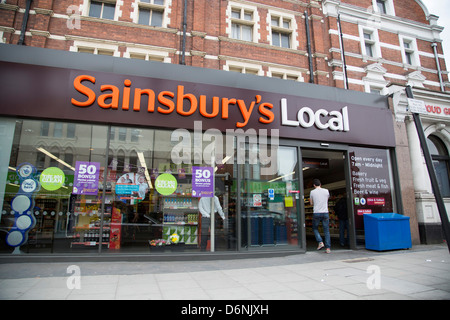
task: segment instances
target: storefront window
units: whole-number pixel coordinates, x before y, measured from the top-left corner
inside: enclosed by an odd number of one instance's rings
[[[255,155],[260,155],[259,145],[249,144],[246,151],[246,163],[241,166],[242,181],[240,194],[241,204],[241,247],[251,249],[266,247],[288,247],[293,246],[298,247],[301,242],[298,226],[299,196],[300,192],[297,165],[297,148],[278,146],[275,157],[272,153],[272,161],[276,161],[272,171],[267,167],[272,165],[264,166],[255,159]]]
[[[353,205],[355,226],[356,238],[357,244],[363,244],[365,240],[364,231],[364,214],[385,213],[396,212],[393,183],[393,179],[391,170],[389,150],[367,148],[351,147],[349,153],[350,169],[353,198]]]
[[[184,251],[193,252],[201,250],[201,216],[199,212],[199,199],[192,193],[192,166],[207,166],[205,159],[198,160],[193,154],[191,163],[175,164],[172,158],[174,144],[171,140],[172,131],[99,126],[46,121],[1,119],[0,128],[2,150],[0,180],[1,229],[0,252],[7,253],[93,252],[112,253],[134,252],[138,253]],[[215,193],[224,212],[223,218],[216,212],[214,228],[214,251],[237,250],[236,219],[236,193],[231,190],[236,184],[235,156],[231,155],[218,160],[214,169]],[[156,178],[168,173],[176,182],[176,188],[167,195],[156,188]],[[209,226],[204,236],[205,250],[211,250]],[[194,139],[191,139],[190,146],[193,151]],[[52,134],[56,127],[58,135]]]
[[[74,192],[76,185],[74,178],[76,163],[97,164],[97,171],[104,165],[107,127],[79,124],[71,124],[42,121],[1,119],[0,124],[14,134],[2,140],[2,150],[10,150],[10,153],[5,152],[1,160],[1,168],[7,168],[7,172],[2,171],[0,195],[1,203],[1,252],[57,252],[67,252],[80,247],[94,248],[98,241],[94,239],[94,231],[100,218],[101,191],[98,187],[98,178],[95,186],[81,186],[78,193]]]
[[[115,242],[110,242],[109,252],[124,252],[128,251],[139,252],[171,252],[175,251],[194,252],[202,250],[210,250],[209,229],[208,234],[202,235],[201,216],[199,212],[199,198],[194,196],[192,188],[192,167],[206,165],[202,162],[189,164],[174,164],[172,157],[174,144],[171,140],[172,131],[139,129],[139,139],[136,138],[136,130],[131,130],[132,135],[127,136],[126,147],[119,141],[111,141],[110,145],[107,184],[111,186],[111,201],[106,203],[106,212],[111,212],[111,234],[114,234]],[[233,183],[233,165],[223,164],[215,167],[215,193],[225,213],[225,220],[216,214],[215,221],[215,250],[236,250],[235,220],[234,199],[230,188]],[[157,190],[157,180],[165,174],[173,178],[176,182],[175,190],[166,195],[162,190]],[[125,128],[116,128],[112,127],[110,132],[125,132]],[[202,236],[208,237],[202,249]],[[188,145],[193,149],[194,140]],[[106,226],[110,222],[105,220]]]

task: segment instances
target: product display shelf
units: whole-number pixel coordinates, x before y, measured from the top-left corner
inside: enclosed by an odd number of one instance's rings
[[[162,236],[165,241],[169,241],[171,235],[176,234],[180,237],[179,242],[184,245],[198,245],[198,230],[199,222],[198,203],[198,199],[194,198],[189,195],[171,195],[161,199],[161,206],[163,209],[163,225]],[[169,247],[175,250],[175,247]],[[176,247],[181,249],[181,246]]]

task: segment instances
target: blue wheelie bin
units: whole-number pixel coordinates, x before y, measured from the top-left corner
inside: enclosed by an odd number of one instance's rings
[[[375,214],[364,214],[365,244],[366,249],[380,251],[411,248],[412,247],[409,217],[394,213],[377,213]]]

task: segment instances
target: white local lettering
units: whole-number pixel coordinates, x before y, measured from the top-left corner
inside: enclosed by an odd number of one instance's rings
[[[314,112],[310,107],[302,107],[297,114],[297,120],[289,120],[287,113],[287,99],[283,98],[281,101],[281,111],[282,125],[295,127],[300,126],[306,128],[312,127],[314,124],[318,129],[323,130],[328,129],[332,131],[340,131],[347,132],[350,130],[349,126],[348,107],[346,106],[341,109],[341,111],[328,111],[324,109],[320,109]]]

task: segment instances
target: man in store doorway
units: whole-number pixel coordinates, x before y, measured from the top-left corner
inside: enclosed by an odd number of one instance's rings
[[[330,253],[331,241],[330,243],[329,220],[328,200],[330,195],[328,190],[321,187],[321,183],[319,179],[314,179],[313,182],[314,189],[310,193],[310,202],[313,207],[313,215],[312,226],[315,237],[318,244],[317,250],[320,250],[325,247],[326,249],[326,253]],[[322,222],[325,240],[325,245],[324,243],[318,229],[320,222]]]
[[[199,210],[201,214],[201,251],[206,251],[207,243],[209,239],[210,235],[211,209],[211,198],[203,197],[199,199]],[[225,216],[217,196],[214,196],[214,213],[218,212],[224,221]]]

